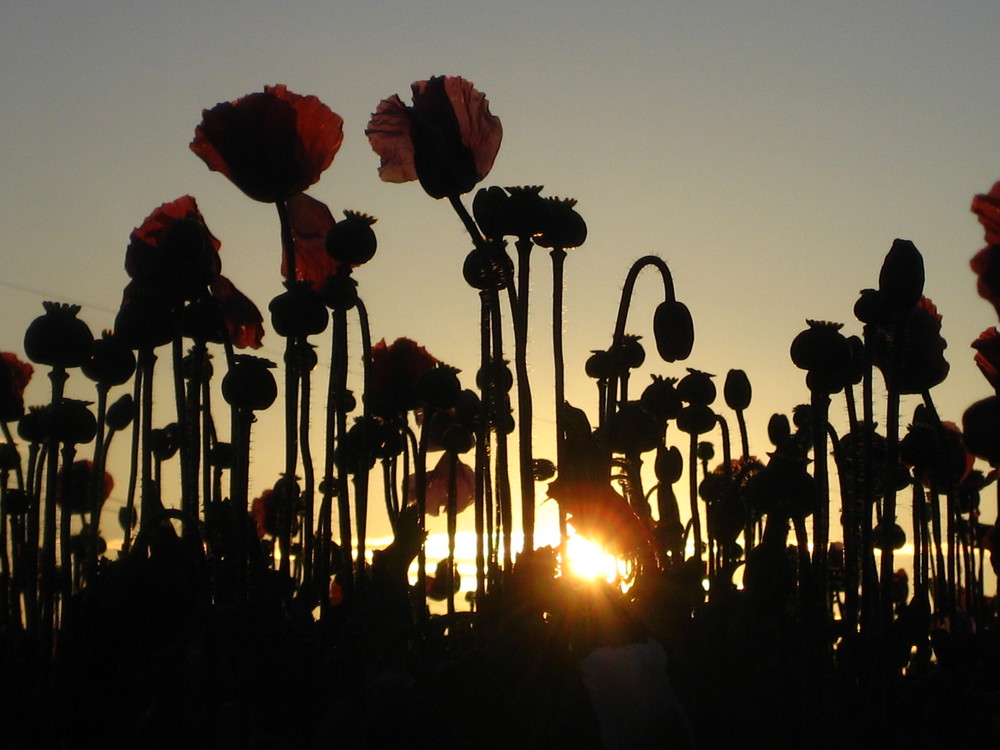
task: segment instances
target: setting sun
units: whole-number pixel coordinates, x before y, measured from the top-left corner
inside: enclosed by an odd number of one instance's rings
[[[609,582],[613,582],[619,578],[620,574],[618,558],[608,552],[597,543],[577,535],[571,535],[567,542],[568,572],[580,578],[587,579],[597,579],[602,578]]]

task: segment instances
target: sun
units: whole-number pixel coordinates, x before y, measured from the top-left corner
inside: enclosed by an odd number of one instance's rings
[[[597,543],[575,534],[567,539],[567,568],[569,573],[579,578],[590,580],[602,579],[610,583],[620,579],[620,560],[610,553]]]

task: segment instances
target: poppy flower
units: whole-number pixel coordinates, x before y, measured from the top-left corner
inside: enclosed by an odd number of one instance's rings
[[[383,181],[399,183],[418,180],[427,193],[435,198],[454,197],[468,192],[490,172],[501,142],[502,128],[499,118],[491,115],[486,97],[462,77],[440,76],[411,84],[413,106],[406,106],[397,94],[381,101],[366,130],[371,146],[381,159],[379,174]]]
[[[427,513],[433,516],[437,516],[447,509],[448,489],[450,480],[449,457],[445,452],[441,457],[433,469],[426,474],[425,508]],[[456,464],[456,512],[460,513],[473,504],[475,497],[475,475],[473,469],[459,459]],[[412,473],[408,479],[410,495],[414,497],[416,490],[416,475]]]
[[[278,509],[277,494],[273,489],[269,488],[263,491],[261,495],[253,500],[251,506],[251,515],[255,522],[258,538],[262,539],[267,535],[277,536],[277,513]]]
[[[298,95],[279,84],[230,102],[223,102],[204,112],[202,121],[197,127],[190,147],[212,170],[221,172],[249,197],[259,201],[275,203],[289,199],[318,181],[321,174],[332,162],[343,141],[343,119],[315,97]]]
[[[1000,333],[995,326],[984,331],[980,335],[971,345],[976,350],[975,363],[991,385],[995,388],[1000,387]]]
[[[336,223],[328,207],[322,202],[304,194],[299,194],[288,199],[287,206],[295,252],[296,276],[298,280],[309,281],[317,292],[323,292],[330,277],[336,274],[340,264],[326,251],[326,242],[327,236]],[[288,275],[287,257],[283,251],[281,270],[282,276],[287,279]]]
[[[974,197],[970,208],[977,216],[984,228],[986,242],[990,245],[1000,245],[1000,182],[996,182],[988,194],[979,194]]]
[[[400,338],[388,346],[383,339],[371,348],[370,381],[365,397],[368,402],[371,413],[384,418],[392,418],[417,407],[419,403],[416,387],[418,378],[424,373],[437,365],[438,360],[427,352],[425,348],[408,338]]]
[[[264,333],[262,315],[254,303],[234,286],[229,279],[220,275],[210,285],[211,298],[216,301],[233,345],[238,348],[250,348],[257,349],[261,347]]]
[[[220,273],[221,261],[218,254],[221,244],[208,229],[194,198],[188,194],[158,207],[132,232],[125,259],[125,268],[130,278],[147,288],[164,292],[187,300],[199,298],[206,288]]]
[[[940,383],[946,378],[950,367],[944,356],[944,350],[948,345],[941,335],[941,317],[932,301],[923,296],[915,307],[903,314],[900,335],[894,337],[888,329],[877,326],[873,327],[873,362],[881,371],[887,382],[901,394],[919,394]]]
[[[970,267],[977,276],[977,290],[980,296],[992,303],[999,317],[1000,315],[1000,244],[991,244],[978,252],[970,261]]]
[[[21,361],[15,354],[8,352],[0,352],[0,421],[7,422],[20,419],[24,412],[24,392],[33,374],[33,367],[29,364]]]
[[[68,507],[70,513],[85,513],[90,512],[95,489],[100,489],[100,503],[106,501],[114,487],[114,482],[111,474],[105,471],[102,478],[98,478],[95,464],[89,460],[82,459],[74,462],[69,466],[64,466],[60,469],[56,489],[56,500],[59,505]],[[94,487],[100,481],[99,488]]]

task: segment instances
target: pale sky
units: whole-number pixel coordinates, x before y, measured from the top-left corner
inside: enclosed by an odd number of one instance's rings
[[[692,310],[697,334],[694,353],[682,366],[657,363],[650,324],[659,283],[642,278],[628,329],[649,343],[647,365],[634,379],[639,388],[651,373],[682,376],[686,365],[717,374],[720,386],[728,368],[745,369],[755,389],[748,417],[758,455],[770,448],[763,433],[769,415],[808,400],[803,374],[789,361],[788,346],[808,318],[844,321],[846,334],[861,333],[851,311],[860,289],[877,285],[879,267],[894,238],[910,238],[925,255],[926,291],[943,315],[952,375],[935,392],[943,418],[959,421],[964,407],[990,391],[973,364],[969,342],[997,320],[991,306],[977,296],[968,261],[984,242],[969,201],[1000,178],[995,150],[1000,81],[993,71],[1000,10],[996,1],[680,2],[342,2],[30,2],[8,0],[0,10],[0,242],[0,348],[20,353],[23,331],[47,299],[80,303],[94,332],[111,325],[126,278],[122,264],[130,232],[160,203],[194,194],[211,230],[222,242],[223,271],[263,309],[280,290],[278,227],[274,208],[250,200],[187,149],[203,109],[276,83],[318,97],[346,120],[342,151],[311,193],[338,214],[349,207],[378,217],[379,253],[357,275],[376,339],[409,336],[472,377],[477,361],[477,296],[461,279],[461,264],[470,244],[447,204],[427,197],[417,184],[381,184],[363,128],[380,99],[397,92],[408,101],[410,82],[440,74],[463,75],[485,92],[504,127],[504,142],[486,185],[543,184],[547,194],[576,197],[591,234],[567,261],[566,345],[570,399],[594,415],[596,395],[581,366],[590,350],[609,346],[622,281],[632,260],[651,252],[666,258],[679,296]],[[536,399],[544,398],[549,377],[549,259],[538,249],[534,270],[531,354]],[[274,482],[281,467],[269,464],[267,420],[257,426],[253,494]],[[542,407],[535,433],[545,456],[553,425]],[[262,355],[280,361],[282,344],[272,332]],[[43,402],[48,385],[40,375],[28,400]]]

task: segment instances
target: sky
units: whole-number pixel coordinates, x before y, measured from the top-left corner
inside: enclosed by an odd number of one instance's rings
[[[897,236],[912,240],[925,256],[928,295],[942,315],[951,375],[934,393],[943,418],[959,421],[965,407],[990,392],[972,361],[971,340],[998,320],[991,306],[977,296],[968,261],[984,242],[969,201],[1000,178],[995,151],[1000,78],[992,73],[1000,7],[994,0],[951,2],[904,0],[816,2],[787,1],[527,2],[379,2],[164,2],[7,0],[0,19],[0,349],[20,352],[24,329],[47,299],[77,303],[94,332],[111,325],[127,278],[122,263],[130,232],[159,204],[191,193],[222,246],[223,272],[262,308],[280,291],[278,221],[273,207],[250,200],[187,149],[203,109],[280,82],[296,93],[316,95],[345,119],[345,141],[332,166],[309,192],[334,210],[361,210],[378,218],[379,254],[356,273],[377,340],[409,336],[472,379],[478,359],[478,298],[460,276],[469,241],[447,203],[430,199],[417,184],[382,184],[363,128],[380,100],[396,92],[408,100],[410,82],[441,74],[462,75],[486,93],[505,130],[503,144],[486,185],[544,184],[546,194],[573,197],[589,228],[589,240],[566,260],[565,340],[570,401],[594,414],[597,392],[582,371],[587,355],[609,345],[622,284],[632,261],[651,252],[664,257],[696,325],[695,351],[684,365],[657,363],[650,325],[660,283],[641,276],[627,330],[649,343],[647,364],[632,380],[640,387],[651,373],[679,377],[687,365],[723,377],[731,367],[746,370],[755,390],[748,416],[755,453],[769,449],[764,432],[769,416],[809,400],[803,374],[789,361],[788,346],[808,318],[844,322],[846,334],[861,333],[851,311],[860,289],[876,286],[883,257]],[[529,354],[536,400],[551,381],[548,316],[551,279],[545,254],[537,249],[532,267],[534,312]],[[280,469],[268,450],[281,428],[267,416],[256,426],[253,494],[272,484]],[[552,409],[540,404],[535,432],[539,455],[552,454]],[[270,332],[262,355],[281,360],[281,342]],[[45,401],[47,384],[39,372],[28,401]]]

